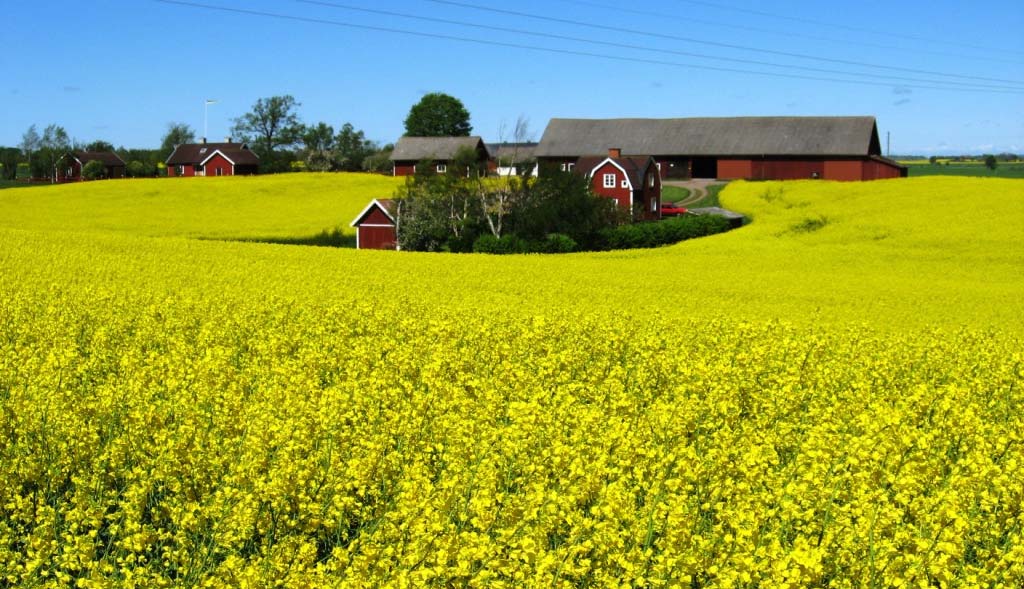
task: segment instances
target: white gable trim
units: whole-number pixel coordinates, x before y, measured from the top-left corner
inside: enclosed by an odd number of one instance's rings
[[[375,206],[379,208],[394,224],[395,220],[385,206],[376,199],[374,199],[364,208],[350,224],[351,227],[357,227],[358,222]]]
[[[234,166],[235,162],[218,149],[215,149],[208,157],[200,162],[199,165],[203,165],[217,154],[219,153],[225,159]]]
[[[612,159],[613,158],[608,157],[593,168],[588,175],[592,179],[599,169],[609,163],[622,172],[630,190],[633,192],[634,188],[628,174],[625,169]]]

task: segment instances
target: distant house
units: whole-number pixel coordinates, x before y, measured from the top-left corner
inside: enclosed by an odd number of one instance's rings
[[[357,229],[356,249],[397,249],[396,221],[391,211],[393,204],[392,199],[374,199],[349,225]]]
[[[535,152],[542,169],[570,169],[579,157],[604,152],[608,145],[619,145],[625,154],[648,154],[654,157],[663,178],[774,179],[820,178],[838,180],[867,180],[907,176],[907,168],[882,156],[876,120],[870,116],[849,117],[758,117],[647,119],[551,119]]]
[[[416,173],[416,166],[422,162],[428,162],[434,172],[445,173],[457,153],[461,150],[466,149],[473,150],[476,154],[476,161],[483,169],[487,166],[490,156],[487,147],[479,136],[461,137],[410,137],[406,136],[399,139],[390,157],[394,165],[394,176],[408,176]]]
[[[252,175],[258,174],[260,159],[245,143],[232,142],[229,137],[225,143],[208,143],[204,140],[199,143],[178,145],[167,160],[167,172],[170,177]]]
[[[104,167],[104,178],[124,178],[126,174],[126,164],[117,154],[107,151],[101,152],[75,151],[65,155],[62,165],[58,172],[57,182],[68,182],[79,181],[83,179],[82,173],[85,165],[92,161],[99,161]]]
[[[489,166],[489,171],[500,176],[513,176],[520,175],[524,167],[530,170],[528,175],[537,176],[536,158],[534,152],[538,144],[536,142],[510,143],[497,143],[488,145],[488,150],[492,159]]]
[[[620,149],[613,148],[608,150],[608,156],[587,156],[579,158],[575,163],[573,170],[590,178],[592,188],[596,194],[614,199],[623,210],[637,213],[638,218],[652,220],[660,218],[662,182],[654,157],[622,156]]]

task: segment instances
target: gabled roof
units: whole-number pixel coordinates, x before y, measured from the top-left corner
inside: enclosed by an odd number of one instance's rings
[[[376,208],[380,209],[391,221],[392,223],[396,222],[391,210],[394,205],[394,199],[374,199],[364,208],[350,224],[351,227],[356,227]]]
[[[208,159],[215,151],[219,151],[235,165],[258,165],[260,161],[258,156],[248,148],[247,144],[231,142],[223,143],[208,143],[184,144],[177,146],[168,159],[166,165],[196,165]]]
[[[644,176],[650,166],[656,164],[651,156],[625,156],[621,157],[599,156],[584,156],[578,160],[574,169],[578,173],[590,175],[599,167],[610,161],[620,169],[624,171],[631,185],[631,189],[636,190],[643,187]]]
[[[620,148],[623,153],[661,155],[724,156],[864,156],[881,154],[875,118],[870,116],[851,117],[757,117],[646,119],[551,119],[534,154],[540,157],[573,157],[607,152],[608,148]]]
[[[534,152],[538,144],[535,142],[525,142],[521,143],[491,143],[487,147],[491,157],[497,160],[502,161],[515,159],[518,162],[527,162],[534,159]]]
[[[80,151],[73,152],[73,156],[84,165],[90,161],[99,161],[105,166],[125,166],[125,163],[116,153],[107,151],[100,152]]]
[[[487,147],[479,136],[459,137],[414,137],[404,136],[399,139],[390,157],[391,161],[451,160],[460,148],[487,151]]]

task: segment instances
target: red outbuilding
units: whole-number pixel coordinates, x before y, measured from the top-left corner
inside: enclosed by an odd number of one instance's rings
[[[92,161],[99,161],[104,167],[103,178],[124,178],[126,174],[126,164],[117,154],[110,152],[75,151],[65,155],[62,164],[59,169],[57,177],[57,182],[71,182],[84,180],[82,174],[84,166]]]
[[[397,244],[396,221],[391,211],[394,203],[391,199],[375,199],[352,221],[351,226],[357,229],[356,249],[380,249],[391,250],[398,249]]]
[[[608,150],[608,156],[580,157],[573,169],[578,173],[582,173],[589,177],[593,191],[599,195],[615,199],[619,207],[636,215],[637,219],[655,220],[660,218],[661,196],[661,179],[654,157],[622,156],[619,149],[613,148]]]
[[[243,143],[232,142],[229,137],[225,143],[208,143],[204,140],[196,144],[183,144],[176,147],[166,162],[168,177],[254,175],[258,173],[260,158]]]

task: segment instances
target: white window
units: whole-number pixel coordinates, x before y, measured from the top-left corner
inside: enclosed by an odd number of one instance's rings
[[[651,209],[650,207],[651,212],[657,212],[658,208],[658,203],[657,199],[652,199],[651,202]]]
[[[180,176],[184,175],[184,166],[179,164],[176,168],[176,175]]]
[[[603,174],[603,188],[614,188],[616,185],[616,181],[615,174]]]
[[[654,174],[650,174],[652,175],[649,175],[649,187],[652,188],[655,186],[655,178]]]
[[[571,172],[574,168],[575,163],[562,163],[561,166],[561,170],[564,172]]]
[[[621,188],[628,188],[628,181],[625,179],[623,179],[621,183]]]
[[[447,168],[446,164],[437,164],[436,169],[437,173],[446,173],[447,169]]]

